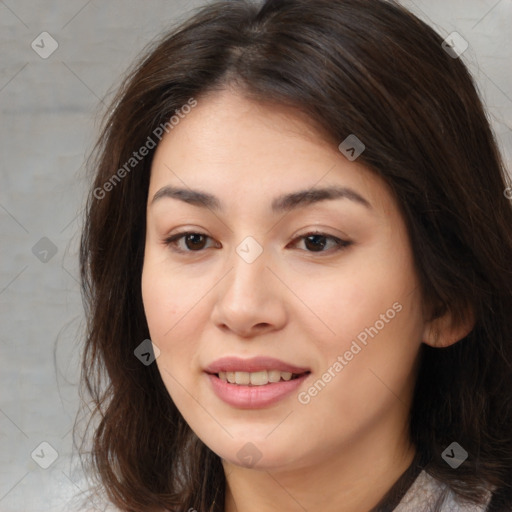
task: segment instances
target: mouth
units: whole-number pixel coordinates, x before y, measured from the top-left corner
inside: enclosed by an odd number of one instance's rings
[[[311,373],[309,368],[300,367],[271,357],[263,356],[253,357],[248,359],[227,356],[217,360],[209,365],[204,370],[209,379],[212,391],[223,401],[231,406],[242,409],[259,409],[271,406],[290,396],[300,388]]]
[[[309,371],[298,373],[294,373],[286,371],[274,370],[263,370],[261,371],[252,372],[238,371],[222,371],[217,373],[211,374],[216,376],[222,381],[227,383],[242,386],[261,386],[298,379],[299,378],[310,373]]]

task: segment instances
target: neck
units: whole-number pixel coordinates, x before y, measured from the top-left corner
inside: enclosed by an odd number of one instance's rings
[[[355,512],[368,511],[376,505],[410,465],[414,457],[415,450],[406,436],[392,440],[384,439],[380,430],[379,435],[370,434],[335,451],[329,448],[328,453],[320,454],[316,463],[306,463],[300,466],[259,470],[237,466],[225,460],[223,462],[226,478],[225,512],[266,512],[282,510],[293,512]]]

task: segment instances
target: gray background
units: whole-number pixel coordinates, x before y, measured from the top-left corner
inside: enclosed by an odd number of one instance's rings
[[[74,496],[87,486],[72,454],[71,428],[78,405],[77,385],[80,342],[83,315],[78,280],[77,251],[86,184],[83,169],[84,158],[92,148],[104,102],[108,103],[123,72],[148,42],[195,7],[205,4],[204,0],[93,1],[39,2],[24,0],[0,0],[0,223],[1,243],[0,292],[1,319],[0,342],[0,512],[78,511]],[[445,37],[453,31],[459,32],[470,44],[462,56],[476,79],[509,170],[512,162],[512,111],[511,42],[512,0],[408,0],[403,3]],[[30,45],[45,30],[58,42],[58,49],[45,60]],[[58,458],[45,470],[38,463],[50,462],[51,450],[40,442],[48,442],[58,453]],[[45,48],[39,51],[48,51],[50,40],[45,38]]]

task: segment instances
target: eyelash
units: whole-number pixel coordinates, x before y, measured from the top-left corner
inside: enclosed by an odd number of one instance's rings
[[[183,254],[192,253],[199,253],[204,251],[204,249],[196,250],[185,250],[178,248],[177,243],[180,240],[189,235],[199,235],[210,239],[212,238],[204,233],[193,231],[185,231],[187,232],[178,233],[164,239],[163,241],[164,245],[170,248],[174,252]],[[340,251],[349,247],[353,242],[341,239],[319,231],[313,231],[300,236],[291,241],[294,242],[313,236],[317,236],[335,241],[336,246],[334,252]],[[312,254],[320,253],[319,254],[331,252],[331,251],[306,251]]]

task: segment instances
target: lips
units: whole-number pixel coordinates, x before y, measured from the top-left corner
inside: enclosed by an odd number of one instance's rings
[[[308,368],[296,366],[271,357],[260,356],[246,359],[235,357],[226,357],[216,360],[205,368],[206,373],[218,375],[221,372],[240,372],[251,373],[276,370],[285,373],[290,373],[293,375],[301,375],[310,372]]]
[[[268,407],[290,396],[301,386],[311,373],[308,368],[297,366],[274,358],[261,356],[247,359],[235,357],[226,357],[216,360],[205,368],[206,373],[213,392],[223,401],[231,406],[242,409],[256,409]]]

